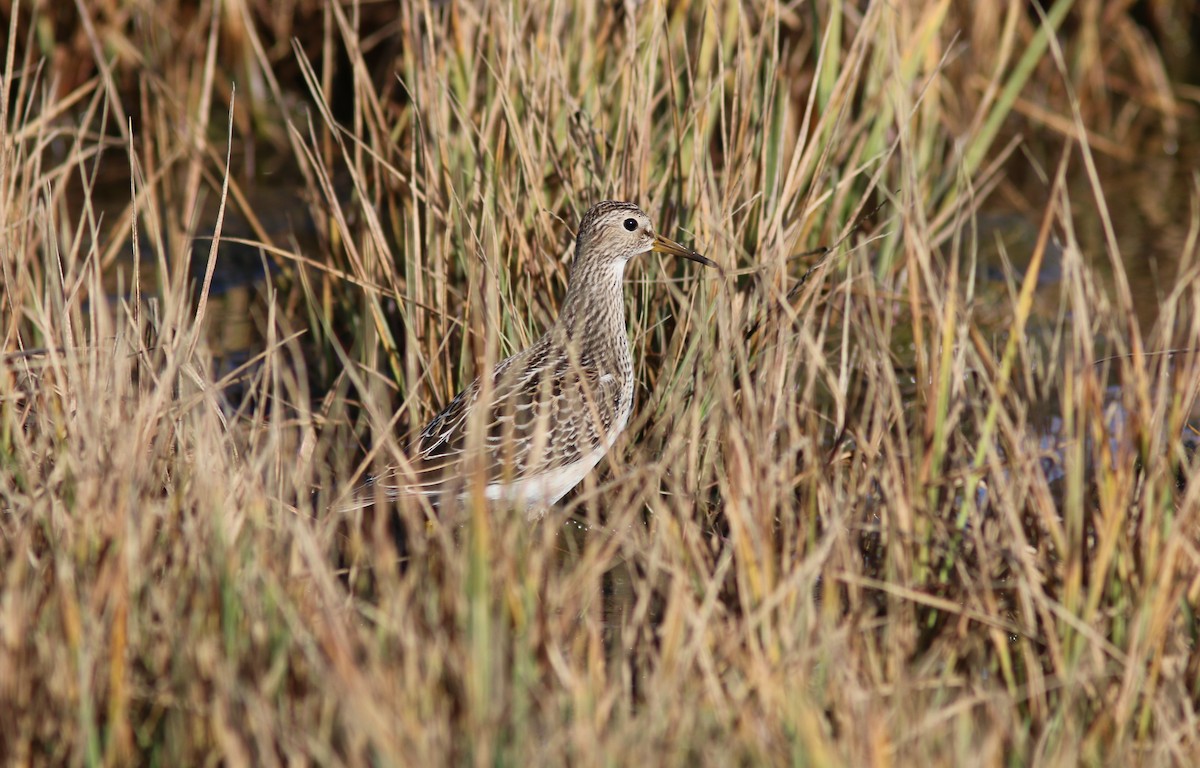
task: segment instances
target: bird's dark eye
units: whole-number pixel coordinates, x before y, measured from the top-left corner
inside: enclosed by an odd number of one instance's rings
[[[632,232],[636,231],[638,226],[637,221],[633,218],[626,218],[623,223],[624,227],[627,231]]]

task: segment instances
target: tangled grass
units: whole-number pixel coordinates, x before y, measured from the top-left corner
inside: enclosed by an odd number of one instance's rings
[[[1195,141],[1196,92],[1171,77],[1172,30],[1190,3],[998,3],[542,2],[538,3],[113,2],[4,9],[9,31],[0,95],[0,703],[0,752],[15,764],[758,764],[1190,764],[1198,757],[1200,494],[1190,481],[1200,356],[1197,195],[1163,238],[1176,245],[1153,298],[1133,291],[1097,163]],[[601,467],[543,523],[477,510],[463,526],[424,526],[413,509],[340,514],[338,501],[482,368],[533,340],[552,319],[565,288],[572,228],[590,203],[610,197],[639,201],[667,234],[695,245],[725,268],[719,277],[649,258],[631,267],[628,304],[639,386],[633,422]],[[238,314],[212,290],[240,241],[269,274],[249,310],[262,339],[245,365],[226,365],[217,342]],[[1002,278],[986,278],[984,214],[999,201],[1032,222],[1028,248],[1001,252]],[[395,518],[409,523],[402,563],[390,532]],[[284,189],[286,203],[255,204],[260,187]],[[1012,178],[1041,173],[1031,197]]]

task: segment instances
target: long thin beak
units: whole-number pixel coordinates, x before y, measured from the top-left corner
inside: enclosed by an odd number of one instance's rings
[[[718,267],[717,263],[692,250],[687,248],[676,242],[665,237],[660,234],[655,234],[654,243],[651,249],[653,251],[685,258],[710,267]]]

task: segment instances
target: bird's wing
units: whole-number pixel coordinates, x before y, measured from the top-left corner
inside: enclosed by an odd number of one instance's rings
[[[540,343],[500,363],[493,371],[493,386],[486,409],[487,424],[477,457],[468,451],[471,414],[480,405],[483,388],[480,380],[474,381],[425,426],[409,453],[410,468],[393,470],[375,482],[391,495],[414,494],[438,496],[471,471],[482,471],[488,482],[514,482],[571,464],[604,442],[613,426],[613,414],[619,409],[621,383],[614,375],[605,375],[591,362],[554,345]]]

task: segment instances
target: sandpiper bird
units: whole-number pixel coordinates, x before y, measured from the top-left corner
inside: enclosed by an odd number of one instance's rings
[[[555,324],[530,347],[496,364],[487,382],[477,378],[424,427],[407,456],[406,466],[395,467],[372,481],[376,491],[393,497],[421,495],[436,504],[450,498],[468,498],[472,472],[482,478],[484,499],[525,511],[534,520],[578,484],[599,462],[627,424],[632,408],[634,389],[633,361],[626,329],[622,287],[625,265],[634,257],[653,251],[683,257],[714,268],[715,262],[655,232],[647,215],[634,204],[607,200],[589,209],[580,223],[567,293]],[[483,419],[481,427],[471,427],[475,419]]]

